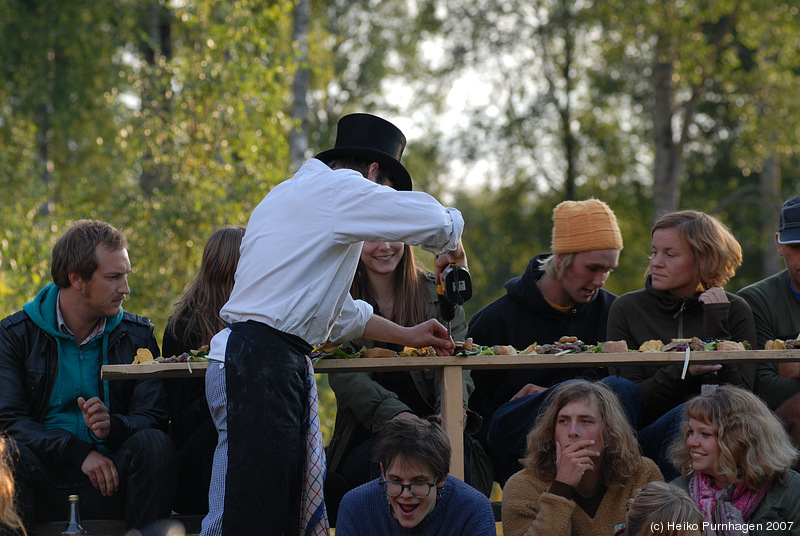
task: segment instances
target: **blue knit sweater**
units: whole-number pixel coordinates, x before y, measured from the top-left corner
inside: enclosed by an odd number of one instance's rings
[[[440,500],[431,513],[422,520],[416,527],[409,529],[403,528],[393,516],[386,496],[377,478],[348,492],[342,500],[338,514],[336,536],[372,536],[376,535],[397,536],[496,536],[496,528],[492,508],[487,498],[480,492],[452,476],[448,476],[442,489]]]

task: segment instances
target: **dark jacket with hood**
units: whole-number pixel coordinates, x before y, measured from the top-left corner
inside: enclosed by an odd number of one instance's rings
[[[506,294],[479,310],[470,320],[468,334],[475,344],[488,346],[501,345],[510,345],[519,350],[526,348],[532,343],[547,344],[555,342],[562,336],[576,336],[585,343],[592,345],[605,340],[608,311],[616,296],[600,288],[589,303],[575,304],[568,312],[561,312],[549,305],[540,292],[536,282],[545,274],[540,267],[542,261],[549,257],[549,253],[535,256],[530,262],[524,273],[506,283]],[[472,371],[475,389],[470,399],[470,407],[483,416],[485,430],[494,411],[502,404],[509,401],[521,388],[530,383],[548,388],[565,380],[576,378],[598,379],[608,375],[606,370],[599,368],[576,368],[490,370]]]
[[[46,464],[61,467],[80,467],[87,455],[99,445],[112,451],[135,432],[148,428],[166,429],[167,413],[163,386],[161,380],[129,380],[101,381],[99,374],[101,364],[131,364],[139,348],[148,348],[156,357],[159,353],[153,326],[147,318],[126,312],[106,319],[106,328],[102,334],[79,351],[81,360],[87,361],[97,372],[96,385],[87,380],[91,392],[84,397],[99,396],[110,409],[111,429],[109,436],[102,442],[91,439],[85,426],[76,433],[45,423],[55,418],[75,420],[75,416],[53,415],[53,401],[59,389],[66,390],[72,386],[57,386],[61,349],[75,344],[57,329],[55,305],[59,289],[51,283],[20,311],[0,321],[0,428],[12,438],[28,447]]]
[[[748,341],[754,345],[756,340],[756,329],[751,309],[745,300],[736,295],[726,292],[729,302],[704,304],[697,299],[699,295],[691,297],[678,297],[668,292],[654,289],[649,275],[645,283],[645,288],[622,295],[612,305],[609,315],[607,335],[610,340],[626,340],[629,349],[637,350],[645,341],[656,339],[668,344],[674,338],[693,338],[717,340]],[[644,421],[648,424],[668,411],[700,393],[702,383],[707,379],[702,376],[692,376],[687,372],[685,379],[681,379],[683,365],[660,366],[631,366],[621,367],[621,375],[637,383],[645,398],[646,406]],[[713,383],[729,383],[752,390],[755,384],[757,364],[724,364]]]

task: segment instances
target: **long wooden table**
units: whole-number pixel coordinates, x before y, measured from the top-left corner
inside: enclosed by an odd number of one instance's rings
[[[362,358],[356,359],[324,359],[317,362],[315,369],[317,373],[388,371],[436,370],[442,371],[442,383],[441,410],[444,429],[450,440],[452,449],[451,474],[463,480],[462,370],[570,367],[636,365],[684,365],[685,352],[630,352],[625,353],[589,353],[557,355],[545,354],[503,356]],[[209,363],[203,362],[171,364],[105,365],[102,369],[102,379],[107,380],[153,378],[181,378],[202,377]],[[690,352],[690,364],[781,362],[800,362],[800,350],[751,350],[747,351],[708,351]]]

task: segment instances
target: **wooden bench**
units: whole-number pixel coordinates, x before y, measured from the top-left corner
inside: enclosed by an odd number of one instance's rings
[[[82,520],[83,526],[90,532],[91,536],[121,536],[125,534],[125,523],[124,519],[111,519],[109,520]],[[199,534],[201,529],[201,525],[204,515],[182,515],[174,514],[170,517],[170,521],[175,521],[181,523],[184,528],[185,534]],[[67,525],[66,521],[36,523],[35,532],[30,536],[59,536]]]
[[[82,522],[85,528],[90,532],[91,536],[121,536],[125,534],[125,525],[124,520],[87,520]],[[175,514],[169,519],[182,523],[186,534],[200,534],[203,515],[179,515]],[[35,525],[35,533],[30,536],[59,536],[66,526],[66,522],[46,522]],[[501,501],[492,501],[491,504],[495,520],[498,524],[502,521],[501,517],[502,505]]]

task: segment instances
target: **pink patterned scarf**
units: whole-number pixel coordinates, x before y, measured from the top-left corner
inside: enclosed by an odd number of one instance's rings
[[[761,489],[754,491],[746,488],[742,480],[723,489],[716,488],[713,484],[710,476],[700,472],[695,472],[689,484],[689,490],[692,497],[698,505],[706,521],[713,524],[706,529],[705,536],[733,536],[745,533],[735,529],[737,525],[741,526],[752,514],[764,498],[773,480],[768,481]],[[716,526],[717,530],[712,530],[712,526]]]

